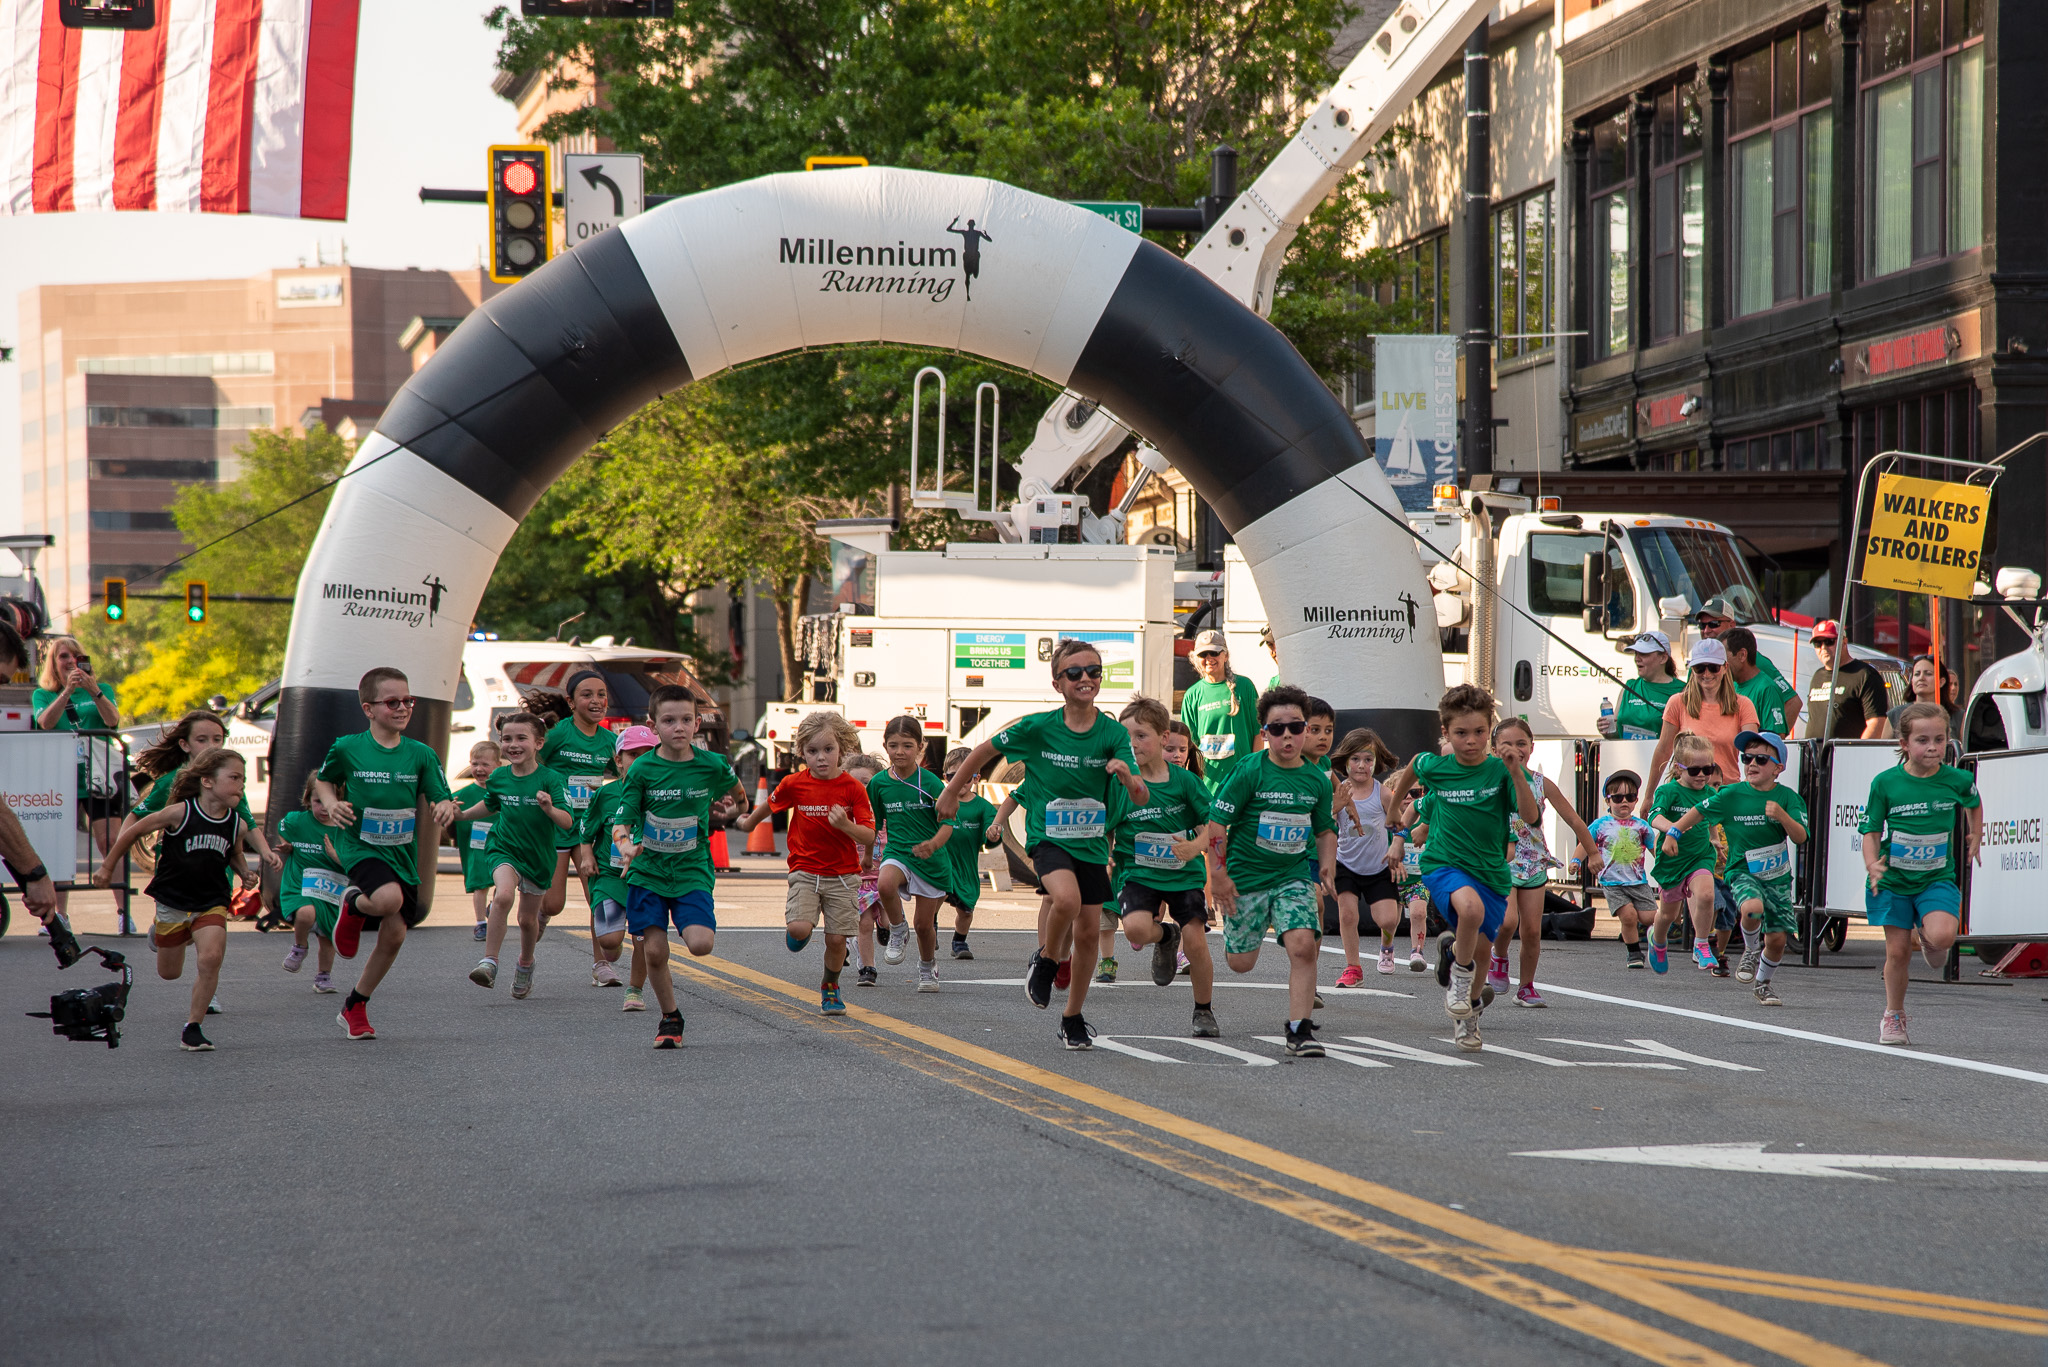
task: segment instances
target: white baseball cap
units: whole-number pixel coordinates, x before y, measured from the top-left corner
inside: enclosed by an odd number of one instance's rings
[[[1704,638],[1692,644],[1687,661],[1688,668],[1703,664],[1727,666],[1727,650],[1725,645],[1717,639]]]
[[[1630,653],[1649,653],[1658,652],[1669,653],[1671,647],[1668,636],[1664,632],[1652,630],[1643,632],[1630,641],[1625,648]]]

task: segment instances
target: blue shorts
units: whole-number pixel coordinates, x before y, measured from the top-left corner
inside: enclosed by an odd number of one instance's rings
[[[700,926],[716,931],[713,896],[708,890],[694,890],[675,897],[668,897],[637,886],[629,886],[626,910],[627,927],[636,937],[651,929],[664,928],[671,920],[679,933],[691,926]]]
[[[1484,910],[1483,937],[1490,940],[1497,935],[1504,923],[1507,903],[1506,895],[1474,879],[1462,870],[1447,868],[1423,871],[1422,881],[1434,903],[1455,928],[1458,922],[1451,897],[1456,891],[1469,888],[1479,896]]]
[[[593,935],[602,936],[619,933],[627,929],[627,909],[621,902],[611,898],[603,898],[594,902],[591,909],[591,925]]]
[[[1866,895],[1867,918],[1870,925],[1911,929],[1920,926],[1929,913],[1944,913],[1959,917],[1961,906],[1960,890],[1955,882],[1943,880],[1930,885],[1917,893],[1908,894],[1879,889]]]

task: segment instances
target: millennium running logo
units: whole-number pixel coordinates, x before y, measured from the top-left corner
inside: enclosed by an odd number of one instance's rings
[[[343,602],[342,616],[399,622],[409,627],[432,626],[448,586],[431,573],[421,579],[421,589],[415,590],[395,586],[366,587],[348,583],[322,583],[322,600]]]
[[[956,283],[949,272],[959,268],[964,295],[971,302],[972,285],[980,276],[983,244],[995,241],[983,225],[970,217],[963,226],[958,215],[942,232],[960,238],[960,245],[912,245],[903,238],[892,244],[840,244],[835,238],[803,236],[779,239],[777,264],[826,267],[818,276],[817,292],[884,294],[925,297],[933,305],[949,300]]]
[[[1326,639],[1386,640],[1407,643],[1416,640],[1419,625],[1420,605],[1406,590],[1396,595],[1397,607],[1340,607],[1332,605],[1305,605],[1302,610],[1303,624],[1327,627]]]

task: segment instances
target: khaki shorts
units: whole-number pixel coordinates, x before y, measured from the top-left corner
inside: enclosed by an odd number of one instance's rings
[[[862,879],[857,874],[838,876],[790,872],[785,910],[786,923],[801,921],[816,924],[821,922],[827,934],[849,936],[858,934],[860,913],[857,901]]]

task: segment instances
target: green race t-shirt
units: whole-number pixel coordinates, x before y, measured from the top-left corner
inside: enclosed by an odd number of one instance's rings
[[[437,756],[428,745],[404,735],[388,750],[367,729],[334,741],[318,774],[355,810],[353,825],[329,829],[329,838],[347,873],[366,858],[383,860],[405,884],[418,884],[414,844],[418,805],[422,798],[437,802],[453,798]]]
[[[1755,709],[1760,729],[1785,737],[1789,725],[1785,710],[1785,703],[1797,698],[1797,693],[1769,661],[1761,658],[1757,661],[1758,671],[1747,683],[1731,678],[1740,694],[1749,699]]]
[[[1169,764],[1167,780],[1148,784],[1148,800],[1145,804],[1131,805],[1127,793],[1117,792],[1112,822],[1114,890],[1120,895],[1125,884],[1132,881],[1161,892],[1201,889],[1206,881],[1206,860],[1201,854],[1184,861],[1174,858],[1172,844],[1186,839],[1205,826],[1210,817],[1211,795],[1206,783],[1190,771]]]
[[[1657,832],[1657,856],[1652,866],[1652,878],[1662,888],[1677,888],[1686,876],[1701,869],[1712,870],[1716,861],[1710,833],[1711,823],[1704,819],[1679,837],[1679,853],[1673,857],[1663,853],[1664,831]],[[1675,821],[1694,807],[1703,804],[1715,791],[1708,788],[1692,789],[1674,780],[1665,783],[1657,789],[1648,811],[1642,814],[1647,821],[1662,815],[1667,821]]]
[[[594,902],[614,901],[623,906],[628,901],[628,887],[623,875],[624,858],[612,836],[612,828],[618,820],[625,796],[624,781],[615,781],[598,788],[584,814],[584,819],[578,832],[578,843],[591,846],[598,870],[591,881],[590,895]]]
[[[141,800],[131,809],[130,816],[138,818],[147,816],[163,809],[169,802],[169,795],[179,771],[175,770],[158,777]],[[238,798],[237,811],[247,825],[254,829],[255,824],[245,793]]]
[[[1108,865],[1110,853],[1107,836],[1110,794],[1123,786],[1105,771],[1109,762],[1119,759],[1135,770],[1128,732],[1120,722],[1099,711],[1089,732],[1076,733],[1067,726],[1062,708],[1023,717],[997,733],[993,743],[1001,756],[1024,761],[1027,776],[1016,797],[1026,813],[1027,850],[1049,839],[1077,862]]]
[[[1506,895],[1511,885],[1506,853],[1511,816],[1516,810],[1515,786],[1504,762],[1491,753],[1474,766],[1465,766],[1453,755],[1423,755],[1417,757],[1412,774],[1426,790],[1428,840],[1419,865],[1424,874],[1443,868],[1461,871],[1488,888]]]
[[[481,859],[489,868],[508,860],[524,880],[546,887],[553,882],[558,839],[566,841],[566,849],[577,843],[574,821],[566,830],[556,825],[538,803],[538,795],[545,791],[557,810],[571,811],[563,777],[545,765],[537,765],[528,775],[520,776],[509,763],[494,769],[485,783],[485,802],[495,814]]]
[[[953,819],[947,822],[953,833],[940,853],[949,870],[948,890],[971,910],[978,902],[981,885],[979,858],[989,829],[997,814],[997,807],[976,793],[962,800]]]
[[[622,782],[625,790],[615,823],[636,834],[642,849],[629,868],[626,883],[666,897],[678,897],[690,891],[710,891],[716,882],[707,842],[711,805],[735,789],[737,778],[726,759],[707,750],[697,749],[683,762],[670,761],[657,750],[641,755]]]
[[[616,742],[615,733],[601,726],[592,736],[584,736],[573,718],[565,718],[554,725],[542,740],[539,762],[562,776],[571,808],[580,820],[598,786],[613,772],[612,763]],[[578,841],[578,828],[574,826],[559,834],[555,844],[558,849],[572,848]]]
[[[1945,764],[1925,779],[1909,773],[1902,763],[1879,774],[1872,782],[1859,831],[1879,834],[1887,868],[1878,886],[1887,891],[1913,895],[1939,882],[1957,882],[1958,863],[1954,844],[1959,811],[1981,806],[1971,773]]]
[[[1195,748],[1203,757],[1205,786],[1214,793],[1238,762],[1253,753],[1257,731],[1257,690],[1249,680],[1233,674],[1225,680],[1213,683],[1199,679],[1184,692],[1179,718],[1193,735]]]
[[[1332,792],[1327,776],[1306,763],[1287,769],[1274,762],[1269,752],[1263,751],[1235,768],[1228,780],[1212,797],[1209,819],[1227,828],[1226,869],[1239,892],[1256,892],[1291,882],[1312,881],[1315,837],[1335,829],[1331,812]]]
[[[950,837],[946,846],[927,858],[919,858],[912,849],[936,835],[939,825],[934,804],[945,788],[944,782],[923,768],[915,768],[908,779],[899,778],[886,768],[867,783],[867,793],[875,815],[886,828],[888,843],[886,859],[899,863],[930,885],[951,891],[951,846],[959,837]]]
[[[298,810],[288,814],[278,823],[277,834],[286,847],[285,860],[278,885],[279,905],[288,917],[296,908],[322,903],[338,907],[341,894],[347,885],[346,877],[331,866],[336,862],[328,855],[325,841],[334,829],[321,824],[310,811]]]
[[[489,885],[489,877],[477,867],[492,825],[489,819],[467,821],[458,819],[453,825],[452,833],[464,874],[466,891],[475,891]],[[486,790],[481,785],[471,782],[456,790],[454,796],[459,811],[465,811],[474,806],[486,796]]]
[[[1761,791],[1746,782],[1724,785],[1700,804],[1702,826],[1722,825],[1728,842],[1728,868],[1731,875],[1745,871],[1760,882],[1777,883],[1790,880],[1794,870],[1794,845],[1781,825],[1765,813],[1766,803],[1773,801],[1802,826],[1808,823],[1808,810],[1796,792],[1780,783]]]
[[[1653,682],[1639,677],[1626,681],[1616,705],[1617,739],[1657,739],[1661,734],[1665,707],[1670,698],[1684,691],[1684,680],[1675,678],[1665,682]]]

